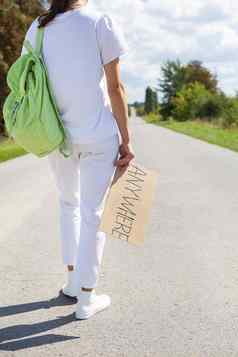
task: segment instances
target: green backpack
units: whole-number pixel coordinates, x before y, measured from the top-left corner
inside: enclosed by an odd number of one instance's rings
[[[29,41],[25,40],[23,44],[27,48],[28,52],[18,58],[11,66],[7,74],[7,83],[11,91],[4,102],[3,109],[3,116],[7,132],[10,137],[14,138],[14,141],[27,151],[39,157],[43,157],[58,148],[65,157],[69,157],[72,153],[68,134],[61,119],[48,77],[47,70],[41,53],[44,31],[44,27],[37,28],[35,49],[33,49]]]

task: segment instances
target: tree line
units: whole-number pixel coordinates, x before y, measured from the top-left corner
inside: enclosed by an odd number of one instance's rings
[[[152,115],[155,120],[167,120],[171,118],[180,121],[198,119],[215,122],[224,127],[238,127],[238,94],[233,96],[228,96],[219,88],[218,83],[217,76],[214,74],[199,61],[192,61],[187,64],[182,64],[179,60],[173,61],[168,60],[161,66],[161,77],[157,80],[158,86],[154,88],[147,86],[145,94],[145,99],[143,103],[134,102],[138,115]],[[42,4],[37,0],[2,0],[0,6],[0,104],[0,134],[5,134],[2,112],[3,103],[9,91],[7,86],[6,79],[7,72],[10,66],[19,56],[26,31],[33,19],[44,11]],[[158,100],[158,92],[161,96]]]
[[[173,119],[179,121],[193,120],[197,119],[212,122],[224,127],[238,127],[238,94],[231,96],[226,95],[218,86],[217,75],[213,73],[199,61],[191,61],[187,64],[182,64],[178,59],[175,61],[166,61],[161,68],[161,76],[158,80],[158,86],[154,88],[146,87],[145,99],[144,103],[134,102],[138,115],[149,115],[155,120],[164,120]],[[159,102],[157,95],[159,92],[161,97]]]

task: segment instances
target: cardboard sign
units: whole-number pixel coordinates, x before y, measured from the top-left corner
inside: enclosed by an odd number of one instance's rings
[[[99,229],[100,230],[106,233],[112,238],[116,238],[138,245],[142,244],[144,240],[144,234],[145,226],[148,220],[154,194],[155,193],[157,177],[157,172],[148,170],[144,168],[132,161],[125,169],[116,169],[108,194],[106,199]]]

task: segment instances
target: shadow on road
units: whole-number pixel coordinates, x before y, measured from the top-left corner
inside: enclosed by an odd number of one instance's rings
[[[0,329],[0,350],[11,351],[15,351],[28,348],[49,344],[80,338],[79,336],[68,336],[53,334],[49,334],[31,337],[32,338],[24,338],[26,337],[46,332],[53,329],[63,326],[75,320],[74,314],[70,314],[62,317],[57,317],[56,319],[47,321],[30,324],[20,324]],[[0,308],[0,317],[42,309],[47,309],[56,306],[70,305],[75,303],[77,299],[70,299],[66,297],[60,292],[56,298],[36,302],[4,307]],[[2,342],[7,341],[9,342],[2,343]]]
[[[38,336],[14,341],[1,344],[0,345],[0,350],[7,351],[18,351],[24,349],[40,346],[54,343],[61,342],[69,340],[77,339],[80,337],[69,336],[65,336],[52,334],[48,334],[46,335]]]
[[[34,302],[23,304],[0,307],[0,317],[8,316],[17,314],[27,312],[33,311],[41,309],[48,309],[52,307],[59,306],[71,305],[76,303],[76,298],[68,298],[60,291],[58,296],[49,300],[46,300]]]

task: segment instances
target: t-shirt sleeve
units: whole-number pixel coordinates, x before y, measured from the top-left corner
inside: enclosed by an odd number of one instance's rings
[[[37,17],[31,24],[28,29],[25,36],[24,40],[29,40],[29,41],[33,48],[35,48],[36,34],[38,22]],[[24,55],[24,54],[28,53],[28,51],[22,43],[22,47],[20,56]]]
[[[102,62],[104,65],[110,62],[116,58],[121,56],[127,53],[129,49],[124,34],[122,30],[114,18],[104,13],[97,22],[96,26],[96,30],[99,47],[101,55]]]

